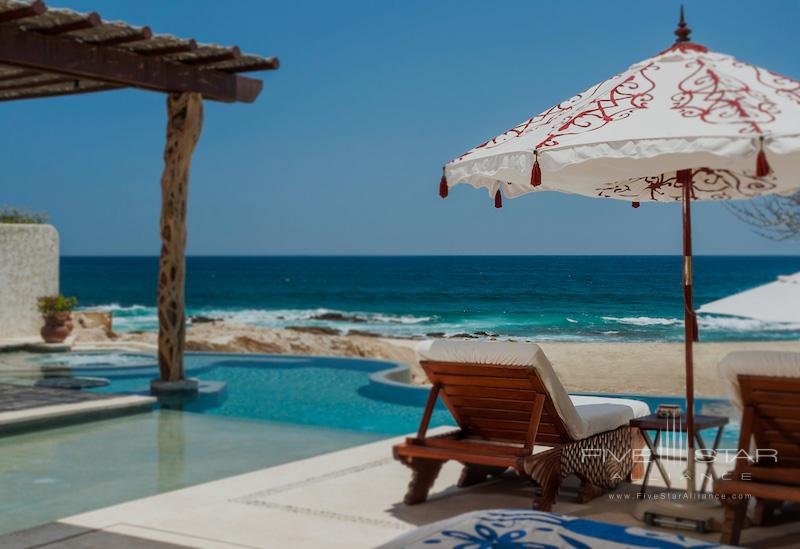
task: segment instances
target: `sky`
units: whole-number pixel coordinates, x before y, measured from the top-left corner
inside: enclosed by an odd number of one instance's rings
[[[671,45],[680,2],[507,1],[445,0],[238,1],[182,0],[51,0],[48,5],[98,12],[107,20],[118,19],[201,41],[240,45],[242,50],[281,58],[281,70],[252,74],[264,80],[264,89],[255,104],[205,103],[204,129],[193,159],[188,216],[189,255],[402,254],[679,254],[681,243],[678,205],[646,204],[635,210],[627,203],[548,193],[529,195],[494,209],[486,192],[459,185],[444,202],[436,195],[442,164],[480,142]],[[137,89],[65,97],[1,103],[3,170],[0,204],[47,212],[60,233],[63,255],[157,255],[161,173],[166,117],[164,95]],[[800,2],[793,0],[731,1],[691,0],[684,2],[693,40],[711,48],[798,79],[800,75],[796,23],[800,18]],[[800,241],[775,242],[759,237],[721,204],[700,203],[693,209],[696,254],[799,254]]]

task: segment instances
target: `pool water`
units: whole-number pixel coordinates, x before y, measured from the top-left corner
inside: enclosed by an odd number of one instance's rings
[[[393,387],[384,387],[379,391],[368,375],[393,367],[390,363],[369,359],[193,353],[185,356],[186,375],[204,382],[221,383],[224,388],[215,393],[202,395],[194,401],[180,404],[183,411],[209,415],[272,421],[390,435],[399,435],[417,431],[427,390],[423,387],[392,393]],[[108,386],[90,390],[94,392],[148,394],[150,381],[157,375],[157,367],[153,356],[127,353],[86,353],[65,355],[52,355],[39,359],[38,363],[48,367],[69,368],[72,375],[105,378],[111,382]],[[731,407],[726,400],[697,398],[697,412],[714,415],[732,415]],[[676,404],[685,408],[685,398],[679,397],[621,394],[615,396],[644,400],[653,411],[661,404]],[[449,413],[440,401],[431,419],[431,427],[454,423]],[[738,426],[734,421],[724,432],[723,444],[737,445]]]
[[[385,393],[375,395],[374,384],[369,384],[368,375],[391,367],[384,361],[315,357],[283,357],[243,355],[193,354],[186,357],[187,375],[203,381],[225,382],[226,394],[205,397],[183,405],[185,411],[239,418],[276,421],[391,435],[400,435],[416,431],[421,417],[421,407],[427,393],[426,389],[418,388],[418,398],[408,399],[394,397],[390,401],[381,398]],[[73,355],[70,359],[74,375],[105,377],[111,381],[111,385],[92,391],[147,393],[150,381],[155,375],[155,367],[150,356],[143,355],[123,355],[129,365],[144,364],[150,359],[151,365],[137,368],[129,367],[125,373],[98,362],[100,357],[89,355]],[[697,413],[731,416],[732,410],[727,400],[697,399]],[[616,396],[644,400],[653,411],[661,404],[676,404],[685,409],[685,398],[625,394]],[[738,441],[738,422],[732,421],[723,432],[721,447],[735,448]],[[431,419],[431,427],[454,423],[449,413],[440,401]],[[716,430],[702,433],[710,444]],[[675,443],[665,435],[662,439],[665,445]],[[63,365],[64,354],[54,360]],[[85,360],[96,361],[89,367],[84,366]]]
[[[271,421],[389,435],[399,435],[416,431],[421,417],[420,403],[424,402],[424,390],[416,399],[386,401],[372,397],[369,374],[393,367],[390,363],[376,360],[316,357],[284,357],[255,355],[227,355],[198,353],[185,355],[186,376],[207,382],[223,383],[226,387],[217,393],[201,395],[197,400],[180,405],[183,411],[215,416]],[[135,393],[148,394],[150,381],[158,375],[154,358],[146,355],[127,355],[128,368],[111,367],[98,361],[98,356],[79,355],[52,355],[42,361],[51,366],[69,366],[74,376],[109,378],[110,385],[90,391],[106,393]],[[452,423],[449,413],[440,406],[432,418],[431,427]],[[84,357],[91,361],[87,367]]]
[[[196,484],[415,431],[418,427],[427,390],[375,382],[375,374],[395,366],[387,362],[361,359],[193,353],[185,356],[186,375],[200,380],[204,391],[193,401],[165,402],[153,412],[0,438],[0,494],[15,494],[14,498],[0,498],[0,533],[12,531],[77,513]],[[48,373],[109,379],[110,385],[90,390],[103,393],[148,393],[150,381],[157,376],[157,365],[152,355],[107,352],[26,357],[24,366],[0,367],[0,381],[30,384]],[[702,413],[727,414],[725,401],[700,398],[697,410]],[[431,418],[431,427],[454,423],[441,402]],[[683,403],[682,398],[627,396],[647,401],[652,410],[660,403]],[[721,447],[736,447],[738,425],[732,424],[725,432]]]
[[[255,421],[163,410],[0,438],[0,520],[0,535],[86,511],[268,467],[378,440],[382,435],[310,427],[265,421]]]

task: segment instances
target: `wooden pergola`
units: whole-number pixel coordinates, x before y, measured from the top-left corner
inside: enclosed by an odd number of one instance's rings
[[[104,21],[98,13],[80,13],[66,9],[48,8],[42,1],[0,0],[0,101],[4,101],[105,91],[126,88],[138,88],[167,94],[167,134],[161,183],[162,195],[160,226],[162,243],[159,267],[157,300],[159,324],[158,359],[162,383],[184,383],[183,355],[185,342],[185,261],[187,193],[191,157],[201,131],[203,118],[202,99],[226,102],[254,102],[262,88],[262,81],[237,74],[241,72],[278,69],[278,58],[243,54],[238,47],[199,43],[193,39],[153,33],[148,26],[134,26],[120,21]]]

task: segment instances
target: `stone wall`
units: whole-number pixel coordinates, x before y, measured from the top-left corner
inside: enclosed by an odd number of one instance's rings
[[[36,308],[36,299],[41,296],[58,294],[59,289],[59,238],[56,229],[49,225],[15,224],[0,224],[0,339],[37,337],[43,321]]]

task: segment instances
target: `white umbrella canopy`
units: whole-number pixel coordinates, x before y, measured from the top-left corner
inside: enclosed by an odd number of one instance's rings
[[[488,190],[497,208],[502,207],[502,198],[549,190],[594,197],[631,201],[636,208],[640,202],[682,202],[683,227],[683,297],[685,325],[687,468],[687,492],[695,494],[695,451],[693,357],[693,342],[698,339],[697,320],[693,305],[691,203],[695,200],[743,200],[769,194],[790,194],[800,190],[800,81],[709,50],[691,41],[682,8],[674,46],[554,106],[445,164],[438,194],[445,199],[451,186],[463,183]]]
[[[439,193],[446,196],[449,187],[463,182],[511,198],[535,191],[554,191],[640,202],[681,200],[682,192],[677,172],[690,169],[694,199],[748,199],[765,194],[790,193],[800,188],[800,82],[687,41],[679,41],[672,47],[552,107],[476,147],[445,165]],[[675,33],[688,40],[689,29],[684,25]]]
[[[771,323],[783,323],[791,325],[800,324],[800,272],[789,275],[780,276],[773,282],[740,292],[724,298],[705,304],[698,309],[699,313],[717,314],[748,318]]]

